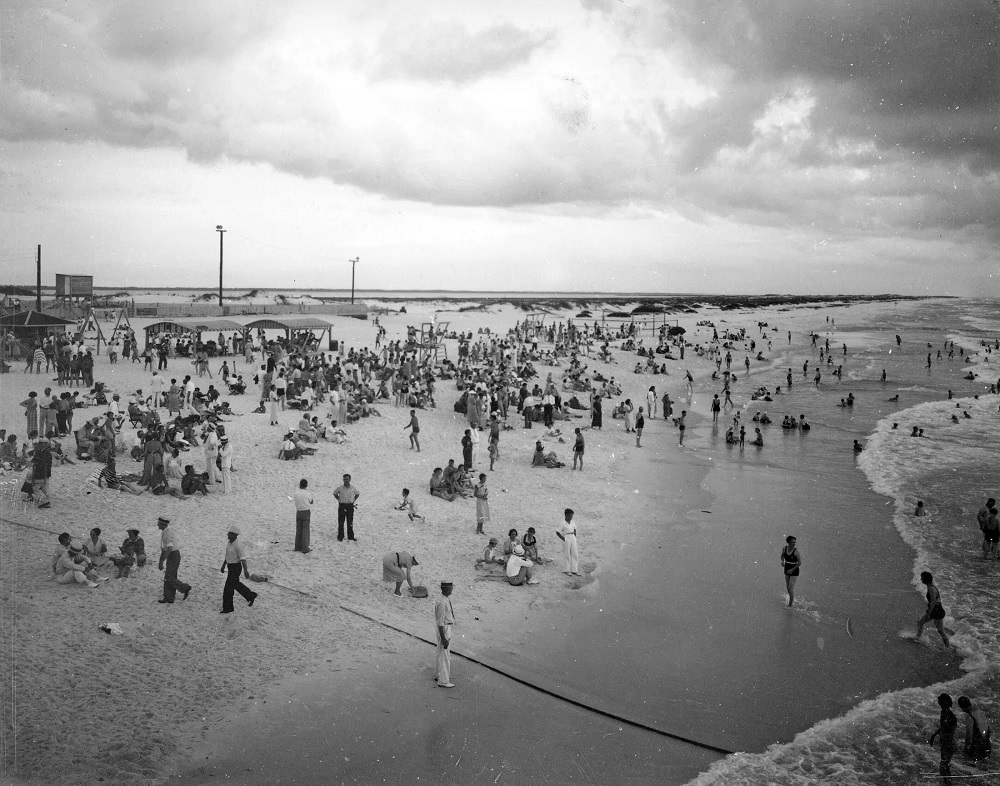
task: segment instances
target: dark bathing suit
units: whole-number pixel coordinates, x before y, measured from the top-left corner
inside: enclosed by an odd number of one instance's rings
[[[789,553],[787,546],[783,548],[781,556],[782,562],[786,575],[793,576],[798,576],[800,561],[797,552],[797,547],[793,547]]]

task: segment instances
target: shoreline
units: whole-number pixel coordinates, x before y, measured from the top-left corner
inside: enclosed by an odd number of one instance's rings
[[[199,590],[197,604],[182,604],[172,611],[184,612],[174,616],[187,621],[178,626],[169,622],[161,629],[155,626],[155,615],[148,611],[148,595],[155,590],[157,575],[147,567],[145,575],[121,585],[120,597],[102,607],[98,620],[88,612],[88,601],[99,596],[55,590],[61,595],[65,594],[64,602],[49,608],[42,602],[53,588],[41,580],[19,585],[30,594],[15,599],[18,620],[25,620],[28,626],[37,614],[58,627],[63,626],[67,629],[55,631],[59,637],[56,649],[74,651],[75,639],[67,634],[80,631],[79,620],[106,621],[116,618],[135,620],[126,629],[126,637],[97,637],[97,642],[90,642],[90,625],[83,627],[87,656],[84,662],[97,663],[93,658],[108,657],[124,646],[131,667],[140,667],[147,676],[156,680],[169,679],[177,675],[170,669],[175,662],[185,662],[184,651],[171,637],[193,635],[206,659],[216,654],[213,649],[221,639],[225,644],[220,656],[232,658],[237,672],[244,668],[249,676],[238,673],[227,678],[226,686],[232,691],[242,680],[255,691],[277,678],[275,669],[308,669],[331,655],[335,660],[350,657],[348,651],[327,636],[335,628],[372,653],[395,646],[390,637],[338,617],[330,621],[324,614],[337,599],[324,600],[324,595],[340,595],[339,585],[350,587],[351,594],[380,612],[398,613],[398,602],[395,606],[371,567],[378,558],[380,551],[411,538],[424,539],[425,546],[418,551],[423,567],[417,582],[428,584],[433,594],[432,577],[454,573],[456,567],[465,564],[435,552],[436,539],[431,532],[422,533],[388,510],[387,500],[397,496],[400,483],[420,483],[429,471],[426,457],[402,454],[405,460],[402,466],[397,461],[398,451],[395,421],[399,416],[390,405],[385,407],[383,420],[363,424],[346,446],[323,446],[332,461],[316,461],[307,471],[316,472],[323,466],[334,472],[341,467],[367,467],[366,498],[362,516],[371,532],[382,543],[363,545],[359,554],[344,553],[328,542],[330,535],[328,522],[314,524],[318,545],[312,560],[294,561],[280,549],[288,543],[288,514],[281,501],[251,494],[242,502],[252,504],[248,509],[254,544],[251,554],[255,564],[264,563],[286,584],[309,594],[302,596],[280,589],[277,582],[264,599],[270,601],[252,616],[237,614],[220,624],[217,618],[202,618],[202,614],[212,614],[216,590]],[[609,480],[619,472],[627,472],[626,454],[629,461],[635,460],[635,453],[628,450],[631,437],[620,434],[621,421],[614,421],[608,412],[604,434],[588,433],[588,478],[577,482],[568,470],[560,472],[520,470],[517,465],[524,461],[523,449],[532,442],[538,432],[518,429],[504,434],[504,449],[515,451],[504,455],[503,475],[490,480],[495,494],[509,482],[507,478],[521,478],[528,483],[519,490],[521,499],[517,501],[499,496],[493,497],[494,521],[490,529],[497,535],[506,530],[507,521],[516,524],[526,520],[537,524],[541,512],[550,557],[555,546],[548,532],[551,512],[561,510],[561,501],[575,494],[582,497],[578,510],[600,510],[607,501],[607,487],[599,468],[604,465]],[[181,576],[196,576],[201,583],[209,576],[218,576],[216,557],[219,524],[214,526],[220,500],[181,502],[152,500],[145,496],[123,501],[117,498],[111,506],[97,507],[83,499],[75,512],[74,532],[111,515],[114,519],[124,516],[141,521],[147,542],[152,539],[152,522],[161,504],[178,506],[191,505],[190,511],[204,521],[205,533],[193,529],[185,534],[198,547],[195,552],[186,551]],[[179,736],[148,731],[144,720],[136,724],[136,731],[152,737],[155,756],[143,777],[156,779],[152,772],[161,771],[167,760],[176,761],[184,756],[182,748],[205,731],[205,722],[210,727],[224,723],[227,717],[226,706],[206,695],[207,706],[217,708],[208,712],[204,723],[190,720],[190,731]],[[599,597],[601,584],[616,581],[612,568],[622,569],[627,554],[621,550],[621,561],[617,561],[612,547],[618,545],[609,540],[603,545],[592,535],[581,544],[582,561],[588,562],[588,549],[597,546],[602,550],[595,576],[606,581],[583,586],[578,590],[543,588],[547,595],[540,605],[545,613],[537,616],[540,623],[564,608],[560,599],[567,592],[590,598]],[[467,605],[466,613],[482,612],[488,619],[480,630],[505,630],[521,609],[510,602],[510,588],[488,585],[476,590],[477,599]],[[451,390],[442,390],[438,410],[423,414],[427,443],[441,459],[442,452],[454,454],[454,435],[458,419],[450,410],[450,401],[456,394]],[[422,513],[432,513],[434,527],[447,533],[449,549],[453,541],[465,549],[480,541],[468,538],[466,528],[471,531],[470,514],[464,509],[431,499],[422,503]],[[238,490],[265,489],[276,484],[283,489],[305,468],[266,464],[259,471],[249,466],[244,469],[250,473],[238,478]],[[5,551],[10,546],[10,556],[22,565],[35,565],[33,569],[44,570],[44,556],[50,552],[50,540],[40,537],[11,538],[10,528],[4,526]],[[243,450],[256,450],[259,456],[270,456],[266,429],[251,429],[251,415],[234,421],[233,432]],[[631,387],[651,381],[680,385],[679,365],[675,361],[671,368],[672,377],[631,377],[627,361],[615,369]],[[271,658],[280,657],[282,662],[262,668],[253,664],[238,647],[253,642],[270,645],[264,650]],[[697,505],[674,500],[670,508],[676,518],[694,526],[700,525]],[[57,722],[50,731],[38,730],[47,745],[59,747],[56,743],[57,735],[68,733],[65,725]],[[157,667],[150,666],[144,660],[158,650],[154,648],[165,641],[168,645],[165,663]],[[644,508],[633,503],[622,482],[622,502],[631,516],[642,518]],[[621,454],[612,469],[596,460],[602,443],[607,443],[607,453]],[[293,640],[279,642],[269,638],[268,627],[277,624]],[[133,380],[140,372],[135,367],[125,368],[107,367],[103,369]],[[687,490],[696,496],[683,499],[703,499],[703,476]],[[388,448],[374,456],[366,456],[365,444],[379,446],[387,439]],[[689,423],[698,428],[703,424],[702,405],[690,415]],[[199,712],[199,705],[188,700],[169,717],[177,717],[177,711]],[[494,320],[516,320],[516,312],[487,315]],[[650,441],[658,430],[670,431],[670,425],[660,420],[660,426],[648,428]],[[534,646],[527,636],[517,636],[511,644],[527,647]],[[313,629],[318,614],[325,634],[320,641]],[[545,569],[544,580],[559,576],[557,566]],[[376,479],[377,471],[391,466],[398,467],[381,479]],[[153,621],[148,623],[133,617],[138,608]],[[101,737],[98,727],[88,724],[87,733]],[[207,676],[215,667],[207,663],[199,667]],[[48,645],[52,645],[51,633],[38,629],[39,636],[49,635]],[[349,327],[360,335],[366,325],[353,326]],[[198,673],[189,676],[199,685],[203,678]],[[482,313],[468,314],[467,319],[483,319]],[[699,386],[708,374],[696,372]],[[114,680],[109,680],[105,690],[115,691]],[[330,576],[338,576],[338,583],[330,587]],[[615,522],[619,525],[630,523],[627,516]],[[102,642],[106,645],[92,652],[93,644]],[[566,446],[556,444],[555,448],[565,455]],[[31,378],[20,377],[19,383],[32,383]],[[363,557],[364,565],[356,565],[356,556]],[[286,604],[282,614],[278,612],[278,603]],[[15,372],[8,380],[17,381],[20,376]],[[67,474],[82,477],[85,470]],[[691,331],[689,338],[696,342],[696,331]],[[506,601],[505,613],[497,612],[502,605]],[[130,771],[122,758],[123,771]],[[699,363],[692,354],[690,364]],[[26,701],[32,699],[31,692],[27,691]],[[401,330],[405,325],[404,319],[397,327]],[[207,557],[198,552],[207,548]],[[405,318],[418,318],[418,312]],[[273,540],[278,540],[278,549],[274,548]],[[154,701],[151,694],[145,701]],[[8,399],[5,409],[12,403]]]

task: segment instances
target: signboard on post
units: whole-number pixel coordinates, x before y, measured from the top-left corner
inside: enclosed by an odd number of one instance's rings
[[[78,275],[56,274],[55,294],[56,298],[81,298],[92,299],[93,295],[93,276],[83,275]]]

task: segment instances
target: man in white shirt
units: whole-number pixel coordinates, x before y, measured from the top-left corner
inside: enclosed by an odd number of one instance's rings
[[[158,527],[161,531],[161,552],[158,565],[158,569],[162,571],[166,568],[164,575],[163,596],[158,602],[162,604],[173,603],[177,592],[181,592],[184,600],[186,600],[191,590],[191,586],[179,580],[177,576],[181,557],[177,540],[169,526],[170,520],[161,516],[158,520]]]
[[[228,572],[223,593],[223,607],[221,613],[226,614],[234,612],[233,601],[235,592],[239,593],[247,602],[249,606],[253,606],[258,594],[249,589],[240,579],[241,575],[249,575],[244,549],[242,545],[237,542],[241,529],[235,525],[231,525],[228,531],[228,542],[226,547],[225,556],[220,572]]]
[[[152,397],[152,406],[155,409],[164,405],[163,395],[166,384],[165,379],[158,374],[158,372],[154,371],[151,379]]]
[[[533,578],[533,562],[525,557],[524,547],[519,543],[513,547],[513,552],[508,558],[506,566],[506,574],[508,582],[514,586],[519,586],[526,583],[532,585],[540,583],[538,580]]]
[[[563,551],[566,562],[566,569],[564,573],[577,576],[581,575],[578,571],[578,549],[576,525],[573,521],[574,511],[567,507],[564,512],[564,519],[556,533],[563,542]]]
[[[218,454],[223,486],[223,494],[232,494],[231,476],[232,468],[232,448],[230,444],[228,436],[224,435],[219,438],[219,447]]]
[[[299,481],[299,487],[294,494],[293,500],[296,508],[296,525],[294,550],[303,553],[310,553],[310,533],[311,507],[314,501],[311,492],[307,491],[308,481],[304,478]]]

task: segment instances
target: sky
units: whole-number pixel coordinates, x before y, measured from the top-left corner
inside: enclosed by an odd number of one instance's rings
[[[0,282],[34,282],[36,245],[42,245],[43,284],[52,285],[56,273],[94,275],[96,287],[218,286],[219,225],[223,225],[225,287],[349,288],[353,263],[358,289],[502,290],[749,294],[926,294],[1000,296],[1000,104],[999,1],[915,2],[911,0],[504,0],[427,0],[421,3],[384,0],[131,0],[127,2],[4,0],[0,17]]]

